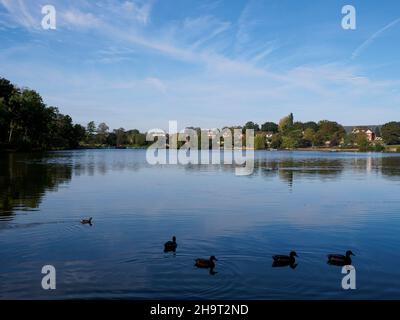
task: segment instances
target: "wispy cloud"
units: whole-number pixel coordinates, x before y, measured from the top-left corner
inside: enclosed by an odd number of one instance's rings
[[[101,21],[91,13],[84,13],[77,9],[72,9],[64,12],[62,14],[63,19],[65,23],[69,26],[71,26],[81,28],[93,28],[101,26]]]
[[[9,18],[18,24],[26,28],[32,29],[36,29],[40,27],[40,19],[34,18],[30,11],[31,11],[26,2],[22,0],[0,0],[0,4],[7,10],[9,14]],[[39,7],[38,13],[40,13],[40,7]]]
[[[396,25],[400,22],[400,18],[397,19],[391,22],[373,34],[365,41],[358,47],[353,51],[352,55],[352,59],[356,58],[371,45],[378,38],[386,31],[390,29]]]
[[[126,11],[129,14],[133,14],[136,20],[140,22],[145,25],[149,22],[150,18],[150,15],[152,7],[152,2],[148,2],[141,5],[138,4],[132,1],[124,1],[122,5],[122,9]]]

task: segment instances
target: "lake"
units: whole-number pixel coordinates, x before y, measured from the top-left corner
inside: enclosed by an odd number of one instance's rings
[[[148,165],[144,150],[122,150],[84,150],[55,152],[40,154],[4,154],[0,156],[0,299],[76,299],[99,298],[130,299],[400,299],[400,154],[344,153],[256,151],[254,174],[247,176],[236,176],[231,165]],[[343,290],[341,267],[328,265],[326,255],[330,253],[342,253],[351,249],[355,254],[352,265],[356,268],[357,290]],[[271,255],[288,253],[294,249],[298,255],[296,268],[273,268]],[[56,268],[57,290],[43,290],[41,286],[43,265],[52,265]],[[210,275],[208,270],[194,268],[194,258],[217,256],[215,275]],[[173,236],[177,237],[178,247],[175,253],[163,253],[163,244]],[[93,217],[93,225],[81,225],[79,219]]]

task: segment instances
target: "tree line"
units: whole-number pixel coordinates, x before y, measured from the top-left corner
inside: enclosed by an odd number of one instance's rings
[[[46,150],[100,147],[145,147],[154,142],[146,142],[146,134],[136,129],[128,130],[120,128],[111,131],[105,122],[97,125],[92,121],[85,126],[74,124],[71,117],[63,114],[55,107],[46,105],[39,93],[28,88],[19,88],[4,78],[0,78],[0,149]],[[266,122],[260,125],[251,121],[242,126],[230,127],[225,128],[246,130],[252,128],[255,132],[255,149],[291,149],[317,147],[332,147],[357,148],[362,151],[380,151],[385,149],[385,145],[400,145],[400,122],[390,122],[375,128],[375,135],[380,138],[372,142],[364,132],[352,133],[347,133],[343,126],[336,122],[327,120],[303,122],[295,121],[292,113],[277,122]]]
[[[383,125],[375,127],[373,134],[377,139],[370,139],[364,129],[357,132],[350,131],[348,134],[342,125],[336,122],[327,120],[323,120],[316,122],[311,121],[307,122],[294,121],[294,117],[292,113],[281,119],[279,123],[267,122],[260,126],[250,121],[243,126],[243,130],[248,129],[252,129],[256,132],[255,141],[255,149],[262,149],[268,148],[277,149],[291,149],[317,147],[332,147],[357,149],[361,151],[381,151],[385,150],[385,145],[400,145],[400,122],[390,122]]]
[[[0,77],[0,150],[45,150],[72,149],[80,147],[96,147],[129,145],[134,146],[147,146],[146,136],[137,130],[132,130],[126,131],[122,128],[117,129],[110,132],[108,127],[105,123],[101,123],[96,127],[95,123],[91,122],[85,127],[79,124],[74,124],[71,117],[63,114],[59,112],[58,108],[46,105],[39,93],[28,88],[20,88],[13,84],[9,80]]]

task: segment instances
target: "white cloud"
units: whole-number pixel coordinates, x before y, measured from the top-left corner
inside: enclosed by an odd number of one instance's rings
[[[61,13],[64,21],[67,25],[76,27],[93,28],[101,26],[101,20],[96,17],[91,13],[86,13],[82,12],[77,9],[72,9]]]
[[[159,79],[154,77],[149,77],[145,79],[145,83],[150,86],[163,93],[165,93],[167,89],[166,85]]]

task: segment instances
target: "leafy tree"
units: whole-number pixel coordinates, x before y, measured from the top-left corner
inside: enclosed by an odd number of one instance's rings
[[[304,143],[302,137],[302,131],[300,130],[293,130],[288,133],[288,134],[283,136],[282,139],[282,148],[289,149],[297,148],[300,147],[304,147]]]
[[[253,129],[254,131],[255,132],[260,131],[259,125],[251,121],[247,122],[243,127],[242,132],[245,133],[246,131],[246,129]]]
[[[325,142],[329,141],[331,146],[335,146],[339,144],[341,140],[345,137],[346,133],[344,128],[336,122],[325,120],[323,120],[318,123],[319,128],[315,136],[315,145],[323,145],[326,143]]]
[[[91,121],[87,124],[86,129],[86,143],[90,143],[89,144],[93,143],[94,138],[96,131],[96,126],[94,121]]]
[[[367,135],[363,132],[359,132],[359,133],[355,135],[355,142],[358,147],[359,151],[363,151],[364,152],[369,150],[370,144],[368,140]]]
[[[304,132],[303,137],[306,142],[307,140],[308,144],[309,144],[313,146],[315,141],[315,130],[313,128],[309,127],[304,130]]]
[[[270,147],[274,149],[278,149],[281,148],[282,142],[282,137],[280,133],[277,133],[273,135],[271,140]]]
[[[106,123],[102,122],[104,123],[100,123],[97,128],[97,139],[98,143],[103,144],[105,144],[107,140],[108,132],[109,128]]]
[[[261,127],[261,131],[268,132],[277,133],[278,131],[278,125],[276,123],[272,122],[265,122]]]
[[[393,145],[400,144],[400,122],[390,122],[385,124],[384,124],[381,129],[381,135],[386,144],[391,145]]]
[[[114,129],[114,133],[116,137],[116,144],[117,146],[121,146],[125,144],[126,144],[127,140],[127,136],[125,132],[124,128],[120,128],[115,130]]]
[[[302,122],[296,121],[298,122],[294,122],[292,127],[289,129],[294,130],[299,130],[303,131],[305,128],[304,129],[304,124]]]
[[[279,121],[279,130],[280,132],[284,132],[291,128],[293,126],[293,122],[294,116],[293,118],[293,113],[290,113],[289,115],[283,118]]]
[[[265,149],[265,136],[260,134],[261,135],[256,135],[254,139],[254,149],[256,150],[260,150]]]
[[[379,126],[377,126],[376,128],[375,126],[374,132],[376,137],[381,137],[381,131]]]
[[[80,142],[82,142],[86,137],[86,131],[85,127],[79,124],[75,124],[73,127],[73,138],[71,142],[72,147],[75,148],[79,146]]]
[[[304,130],[305,130],[309,128],[314,130],[314,132],[318,131],[319,127],[317,123],[312,121],[307,122],[303,123]]]
[[[14,148],[39,149],[68,148],[77,147],[84,131],[83,127],[72,124],[72,119],[68,116],[63,115],[58,112],[57,108],[45,106],[41,96],[36,91],[24,88],[20,89],[13,85],[6,79],[0,78],[0,145]]]

